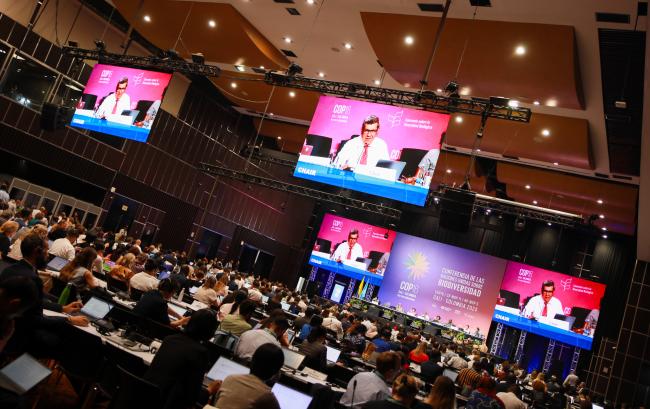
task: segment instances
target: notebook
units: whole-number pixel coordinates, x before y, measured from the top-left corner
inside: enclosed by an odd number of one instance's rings
[[[14,392],[20,395],[24,394],[50,375],[51,371],[46,367],[41,364],[29,354],[24,354],[0,370],[0,387]]]

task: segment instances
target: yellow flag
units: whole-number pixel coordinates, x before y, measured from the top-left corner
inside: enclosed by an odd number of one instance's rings
[[[365,275],[364,277],[363,275],[362,280],[359,286],[357,296],[358,298],[361,297],[362,292],[364,287]]]

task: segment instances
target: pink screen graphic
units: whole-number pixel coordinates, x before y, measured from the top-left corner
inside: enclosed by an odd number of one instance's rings
[[[84,94],[92,94],[98,96],[95,105],[95,109],[98,107],[102,99],[110,94],[115,92],[118,81],[125,77],[129,80],[126,92],[130,99],[130,109],[135,109],[139,100],[151,101],[162,100],[163,93],[171,78],[172,74],[146,70],[101,64],[96,64],[93,69],[84,91]]]
[[[388,146],[389,155],[392,160],[399,160],[402,148],[413,148],[427,151],[434,148],[440,149],[442,133],[446,131],[450,115],[401,107],[327,96],[321,96],[315,112],[308,133],[332,138],[331,152],[336,152],[341,141],[350,139],[352,135],[360,135],[362,124],[365,118],[371,115],[378,116],[380,123],[380,127],[377,137],[385,141]]]
[[[572,308],[581,308],[587,310],[599,310],[601,300],[604,295],[606,287],[605,285],[580,278],[516,262],[508,262],[502,283],[501,289],[519,295],[519,303],[521,308],[525,307],[525,302],[528,298],[541,293],[543,282],[550,280],[554,282],[555,290],[553,296],[560,301],[565,315],[572,315]]]
[[[394,231],[330,214],[324,216],[317,238],[322,240],[326,240],[330,242],[330,254],[336,249],[337,245],[347,240],[349,232],[355,229],[359,231],[358,243],[362,248],[364,258],[369,256],[370,251],[374,251],[384,253],[390,252],[392,246],[396,236]],[[316,242],[314,250],[321,251],[326,249],[318,248],[319,241]]]

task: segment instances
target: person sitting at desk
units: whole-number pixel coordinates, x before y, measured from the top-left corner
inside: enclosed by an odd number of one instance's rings
[[[346,391],[340,399],[340,403],[345,406],[351,406],[355,408],[359,408],[368,402],[372,401],[385,399],[391,395],[389,386],[400,372],[400,357],[394,352],[390,351],[379,354],[376,360],[376,370],[371,372],[361,372],[352,377],[348,383]]]
[[[107,115],[120,115],[125,110],[129,110],[131,106],[130,98],[126,91],[128,84],[128,77],[122,77],[116,85],[115,92],[106,96],[98,108],[95,113],[95,117],[105,120]]]
[[[426,408],[437,409],[456,409],[456,395],[455,386],[452,380],[445,376],[439,376],[434,381],[429,394],[421,407],[422,409]]]
[[[342,348],[344,352],[361,354],[364,350],[366,345],[365,334],[367,332],[367,328],[361,323],[357,323],[350,327],[342,340]]]
[[[205,374],[209,369],[209,352],[202,344],[212,337],[216,329],[218,322],[214,313],[208,309],[201,309],[192,315],[183,331],[165,338],[161,345],[144,377],[148,381],[158,386],[163,394],[163,409],[183,409],[192,408],[199,397]],[[213,381],[207,388],[210,395],[215,393],[220,385],[221,381]]]
[[[437,378],[443,374],[444,369],[440,363],[441,355],[438,349],[433,349],[429,355],[429,359],[425,361],[420,364],[420,375],[425,382],[429,383],[433,383]]]
[[[490,377],[486,375],[481,377],[478,384],[477,389],[472,392],[468,400],[466,407],[468,409],[505,409],[505,405],[503,403],[496,395],[496,382]]]
[[[177,290],[176,285],[171,279],[164,279],[159,282],[157,289],[145,292],[135,305],[133,313],[160,323],[174,327],[178,327],[188,322],[189,317],[180,317],[173,309],[169,308],[167,302]],[[178,320],[170,321],[169,315],[175,316]]]
[[[193,280],[189,278],[190,266],[184,263],[177,272],[170,274],[169,278],[176,281],[180,288],[188,292],[190,288],[195,287],[200,287],[201,285],[199,281]]]
[[[230,294],[223,300],[219,311],[218,317],[220,321],[223,321],[227,315],[232,314],[238,313],[240,304],[247,299],[247,293],[241,290]],[[227,299],[232,296],[232,300]]]
[[[323,322],[323,318],[319,315],[313,315],[308,324],[304,324],[300,331],[300,333],[298,337],[302,343],[303,342],[305,341],[309,335],[310,331],[315,327],[321,326]]]
[[[284,363],[284,355],[280,347],[271,343],[266,343],[256,349],[251,359],[250,374],[244,375],[231,375],[224,379],[219,390],[215,406],[219,408],[236,409],[280,409],[279,404],[268,385],[276,379]]]
[[[427,348],[427,342],[420,342],[416,348],[409,352],[409,360],[414,363],[418,364],[422,364],[424,362],[429,360],[429,357],[426,352]]]
[[[210,275],[205,280],[202,286],[198,289],[194,295],[194,298],[198,301],[205,304],[217,307],[218,305],[218,296],[214,288],[217,280],[214,276]]]
[[[337,316],[337,309],[334,307],[328,312],[329,316],[323,319],[323,327],[336,333],[336,336],[338,340],[342,339],[344,334],[343,327],[341,322]]]
[[[375,167],[379,160],[390,160],[390,158],[387,145],[385,141],[377,137],[380,126],[379,118],[373,114],[364,119],[361,129],[361,136],[354,138],[347,141],[334,160],[334,165],[341,169],[348,170],[353,170],[359,165]]]
[[[133,275],[129,281],[130,287],[145,292],[149,291],[154,290],[158,287],[159,281],[156,277],[158,274],[158,270],[155,260],[149,259],[145,262],[144,271]],[[177,285],[174,281],[175,288]]]
[[[389,328],[383,327],[380,333],[380,336],[372,341],[376,348],[375,351],[379,353],[389,351],[393,349],[394,344],[390,342],[390,336],[391,336]]]
[[[361,246],[358,242],[359,235],[359,231],[357,229],[353,229],[349,232],[347,241],[340,244],[336,249],[331,258],[333,260],[337,262],[341,262],[344,260],[352,261],[356,261],[358,257],[363,257],[363,251]]]
[[[14,221],[5,221],[0,228],[0,258],[4,260],[8,259],[8,255],[10,251],[11,241],[12,237],[15,235],[19,228],[19,224]]]
[[[299,351],[305,355],[305,358],[303,362],[305,367],[311,368],[324,373],[327,369],[327,349],[324,343],[326,339],[327,332],[323,326],[318,326],[311,329],[310,333],[306,341],[299,345]]]
[[[457,354],[446,361],[446,365],[457,370],[461,370],[469,367],[468,360],[467,362],[466,358],[462,349],[459,349],[458,353]]]
[[[96,259],[97,253],[93,247],[86,247],[77,254],[74,259],[65,265],[61,270],[59,275],[59,279],[67,283],[72,283],[76,288],[78,292],[86,291],[97,287],[97,284],[91,271],[92,265]]]
[[[241,334],[240,338],[235,350],[235,356],[244,360],[250,360],[258,348],[264,344],[269,343],[281,346],[286,343],[283,339],[289,326],[288,320],[283,316],[278,315],[263,324],[262,328],[249,330]]]
[[[552,279],[542,282],[541,295],[532,296],[526,305],[523,312],[523,316],[528,318],[535,319],[541,317],[555,318],[555,314],[563,315],[564,313],[560,300],[554,297],[555,285]]]
[[[402,374],[395,379],[392,385],[390,397],[387,397],[383,399],[368,402],[363,405],[363,409],[391,409],[416,408],[424,407],[418,401],[416,404],[416,398],[419,388],[417,380],[413,377],[406,374]]]
[[[60,257],[71,261],[74,257],[76,252],[73,245],[77,240],[80,234],[78,229],[71,228],[66,231],[66,237],[57,239],[52,243],[52,246],[49,250],[49,254]]]
[[[123,281],[128,284],[131,277],[133,277],[134,273],[132,269],[135,263],[135,255],[131,253],[127,253],[118,258],[114,267],[113,266],[109,272],[110,276],[118,280]]]
[[[221,322],[219,329],[224,332],[228,332],[233,335],[240,336],[246,331],[250,330],[252,327],[248,322],[251,318],[255,310],[257,304],[251,300],[244,300],[240,305],[236,313],[227,315]]]

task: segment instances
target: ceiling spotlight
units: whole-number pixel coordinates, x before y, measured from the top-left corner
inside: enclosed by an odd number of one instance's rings
[[[509,101],[508,102],[508,106],[515,108],[519,107],[519,102],[516,100],[511,100]]]
[[[290,97],[293,98],[297,95],[296,94],[294,91],[290,91],[289,94]]]
[[[601,230],[603,231],[607,231],[607,227],[602,227]]]
[[[307,4],[311,5],[315,4],[315,0],[306,0]]]
[[[485,215],[489,215],[491,213],[491,209],[486,209],[485,211]]]
[[[537,106],[540,105],[540,102],[536,100],[532,102],[534,103],[533,104]]]
[[[97,50],[100,52],[101,52],[105,51],[106,47],[105,43],[101,40],[95,40],[94,42]]]
[[[522,56],[526,54],[526,47],[522,45],[518,45],[515,49],[515,54],[519,56]]]
[[[285,37],[283,38],[285,43],[292,43],[292,39],[289,37]]]
[[[542,136],[548,137],[549,135],[550,137],[550,131],[547,129],[543,129],[541,132]]]
[[[438,93],[442,93],[443,91],[443,90],[439,88],[435,91]]]
[[[281,136],[277,136],[277,139],[280,140],[283,138]]]
[[[205,59],[203,54],[201,53],[194,53],[191,55],[192,61],[193,63],[198,64],[203,64],[205,63]]]
[[[379,86],[381,83],[382,82],[378,79],[376,79],[373,81],[374,85]]]
[[[452,80],[446,86],[444,90],[446,92],[450,94],[457,93],[459,88],[459,84],[456,82]]]
[[[409,88],[410,87],[410,83],[406,83],[405,82],[404,87]]]
[[[318,72],[318,76],[321,78],[324,78],[325,77],[325,73],[323,72]]]
[[[469,87],[462,87],[460,91],[460,95],[461,95],[465,96],[470,94],[471,90]]]
[[[463,121],[463,117],[459,115],[455,116],[455,122],[458,123],[462,123]]]
[[[151,17],[148,15],[144,15],[143,18],[144,21],[148,23],[151,22]]]
[[[215,26],[217,25],[215,20],[209,20],[208,23],[209,27],[213,28],[217,27]]]
[[[271,112],[267,115],[271,116],[274,116],[274,113]]]
[[[245,70],[245,67],[241,65],[235,65],[236,70],[242,72],[246,71]]]
[[[559,163],[557,162],[552,163],[556,166],[559,166]]]
[[[451,174],[452,172],[452,170],[451,169],[447,169],[446,172],[446,173]]]
[[[604,214],[600,214],[599,217],[600,219],[604,219],[605,218]]]
[[[539,204],[538,203],[538,201],[537,200],[533,200],[532,204],[533,203],[535,205]]]
[[[548,226],[552,226],[552,223],[551,222],[547,222],[547,223]]]
[[[599,204],[603,204],[603,200],[602,199],[598,199],[597,202]]]
[[[344,45],[345,48],[349,50],[352,49],[352,44],[348,42],[345,42]]]
[[[238,86],[236,82],[231,82],[231,88],[235,89]]]
[[[292,62],[288,67],[286,73],[287,75],[291,77],[300,74],[302,74],[303,70],[301,66],[300,66],[294,62]]]
[[[517,217],[514,223],[514,230],[518,232],[520,232],[524,230],[526,225],[526,221],[523,217],[519,216],[521,217]]]
[[[605,234],[604,233],[601,237],[604,239],[607,239],[609,237]]]
[[[556,107],[557,105],[557,100],[553,99],[550,99],[546,101],[546,105],[552,107]]]
[[[404,38],[405,45],[412,45],[414,42],[414,38],[411,36],[409,35]]]
[[[529,190],[531,189],[531,185],[527,184],[526,183],[525,187],[528,191]]]

